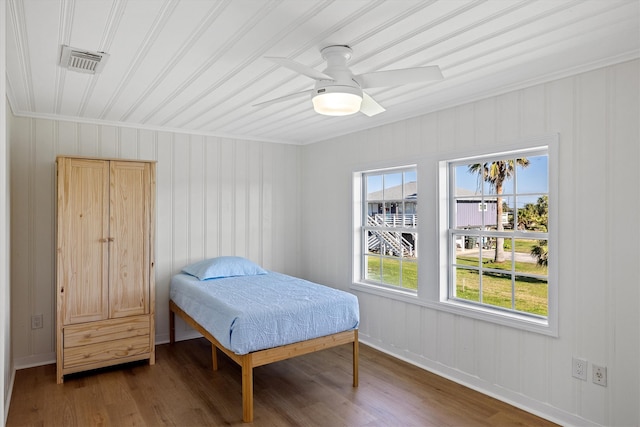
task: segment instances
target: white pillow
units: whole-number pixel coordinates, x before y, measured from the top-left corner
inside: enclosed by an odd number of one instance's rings
[[[234,256],[221,256],[215,258],[207,259],[194,263],[183,268],[182,271],[196,277],[201,280],[238,276],[267,274],[267,271],[251,261],[242,257]]]

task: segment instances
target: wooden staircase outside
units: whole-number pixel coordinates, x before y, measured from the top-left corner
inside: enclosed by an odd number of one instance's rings
[[[390,214],[386,215],[377,214],[367,216],[367,225],[371,227],[379,227],[368,231],[372,232],[368,238],[367,244],[369,250],[375,250],[384,251],[396,256],[411,257],[416,256],[414,244],[403,237],[401,231],[396,227],[403,227],[408,226],[415,227],[417,219],[415,215]],[[379,229],[389,227],[390,231]],[[381,248],[382,244],[384,244],[384,248]]]

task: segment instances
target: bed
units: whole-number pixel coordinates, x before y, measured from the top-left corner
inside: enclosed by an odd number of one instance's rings
[[[217,355],[218,349],[242,367],[242,382],[243,422],[253,422],[253,368],[313,352],[349,343],[353,345],[353,386],[358,387],[358,338],[359,310],[357,298],[352,294],[297,278],[263,269],[245,258],[237,257],[216,257],[189,265],[171,279],[169,308],[170,312],[170,342],[175,343],[175,313],[211,342],[213,371],[218,370]]]

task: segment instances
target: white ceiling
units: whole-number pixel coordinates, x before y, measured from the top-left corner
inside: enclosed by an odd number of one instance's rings
[[[7,89],[9,103],[15,115],[57,118],[259,140],[304,144],[372,127],[587,70],[640,57],[640,0],[437,0],[337,0],[7,0]],[[388,111],[370,118],[360,113],[340,118],[315,114],[309,98],[304,97],[266,106],[252,107],[253,103],[312,88],[314,81],[266,60],[264,56],[284,56],[322,71],[321,47],[344,43],[355,50],[350,69],[357,74],[371,71],[439,64],[445,78],[440,81],[367,91]],[[111,54],[102,74],[91,75],[70,71],[58,65],[62,45]]]

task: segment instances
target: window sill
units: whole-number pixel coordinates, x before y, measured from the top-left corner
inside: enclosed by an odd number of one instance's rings
[[[452,300],[442,301],[437,303],[439,310],[479,320],[481,320],[525,331],[537,333],[554,337],[558,336],[557,328],[553,327],[548,319],[538,319],[528,316],[489,308]]]
[[[461,316],[526,331],[554,337],[558,337],[557,327],[554,327],[547,319],[537,319],[530,317],[474,305],[466,304],[462,302],[454,301],[433,301],[421,298],[414,292],[366,283],[358,282],[353,282],[350,287],[351,290],[383,297],[393,300],[399,301]]]
[[[415,304],[420,302],[417,293],[399,288],[397,289],[390,287],[361,282],[353,282],[350,287],[350,289],[372,294],[382,296]]]

